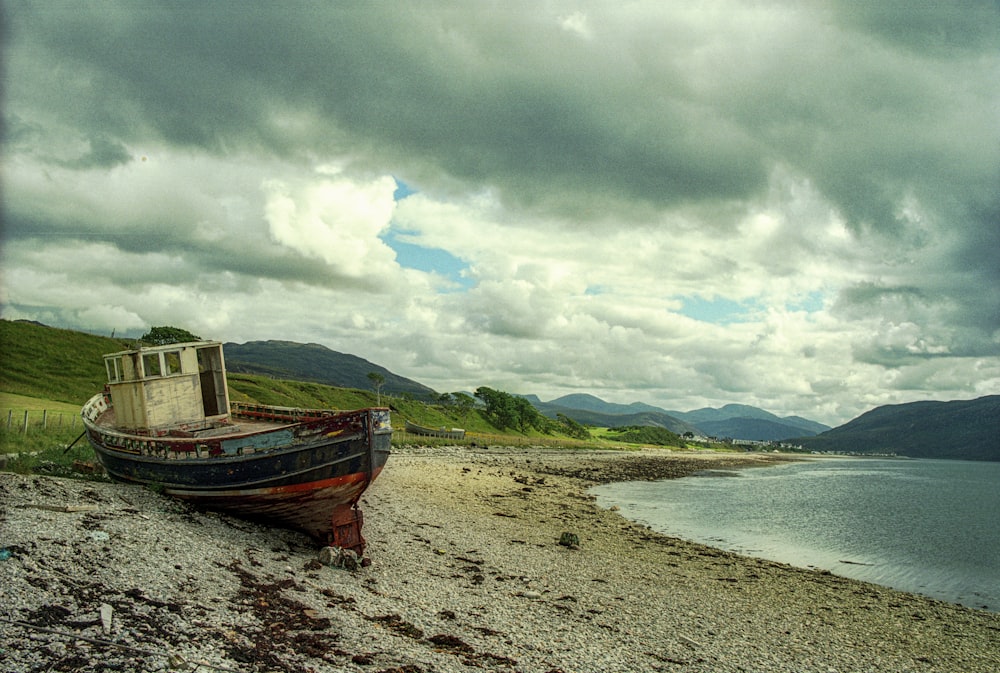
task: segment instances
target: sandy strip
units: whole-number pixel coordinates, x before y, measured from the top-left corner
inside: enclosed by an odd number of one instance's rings
[[[774,460],[769,456],[696,456],[655,451],[608,453],[446,448],[398,450],[363,500],[371,566],[351,572],[317,564],[315,550],[299,535],[191,509],[140,488],[0,474],[0,544],[14,551],[0,566],[0,670],[165,670],[170,666],[197,670],[430,672],[473,671],[603,672],[608,671],[894,671],[994,673],[1000,669],[1000,616],[813,571],[736,555],[657,535],[597,506],[586,489],[597,482],[682,475],[696,469]],[[40,506],[96,505],[99,511],[54,511]],[[564,531],[579,536],[579,549],[558,544]],[[114,609],[110,625],[102,621],[101,605]]]

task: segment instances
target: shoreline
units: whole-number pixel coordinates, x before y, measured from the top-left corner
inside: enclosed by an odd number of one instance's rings
[[[677,476],[709,468],[734,468],[790,460],[782,454],[694,454],[656,450],[616,452],[512,448],[395,448],[384,471],[362,498],[370,566],[353,572],[317,564],[316,550],[304,536],[198,510],[134,486],[0,474],[0,543],[15,553],[1,563],[0,670],[154,670],[167,670],[171,662],[200,665],[197,670],[390,672],[533,671],[840,671],[992,672],[1000,669],[1000,616],[833,575],[739,555],[657,534],[597,505],[588,488],[596,483]],[[118,643],[110,646],[32,630],[13,621]],[[41,505],[93,504],[92,511],[55,512]],[[578,536],[578,549],[558,544],[564,531]],[[116,618],[104,629],[100,606],[110,605]]]
[[[945,573],[913,576],[913,568],[922,566],[912,561],[901,566],[891,553],[874,553],[875,562],[870,562],[870,557],[862,560],[865,551],[855,551],[853,555],[844,555],[829,548],[799,546],[795,538],[780,537],[780,544],[762,547],[759,541],[733,520],[729,520],[721,527],[710,517],[694,515],[694,519],[686,519],[687,525],[679,528],[661,517],[653,503],[632,502],[628,482],[616,482],[622,485],[622,491],[613,483],[611,489],[591,488],[602,506],[615,508],[628,502],[639,508],[624,516],[669,537],[673,537],[731,552],[750,558],[760,558],[790,565],[794,567],[818,571],[825,570],[840,576],[987,612],[1000,613],[1000,602],[993,585],[1000,582],[1000,576],[992,583],[989,578],[995,576],[979,566],[978,582],[971,579],[958,590],[955,584],[940,585],[935,581]],[[856,464],[871,460],[891,462],[896,460],[925,462],[929,460],[891,457],[809,455],[785,454],[790,460],[768,464],[815,463],[850,461]],[[735,475],[735,470],[705,470],[707,477]],[[911,571],[904,576],[895,575],[893,568],[906,567]],[[762,518],[772,526],[781,524],[765,513]],[[964,557],[964,564],[969,565],[970,557]]]

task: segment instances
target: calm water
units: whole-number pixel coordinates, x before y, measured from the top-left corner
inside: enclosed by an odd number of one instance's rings
[[[775,467],[704,473],[678,480],[609,484],[593,489],[602,507],[619,506],[624,516],[666,534],[741,553],[800,566],[825,569],[841,575],[973,607],[1000,612],[1000,463],[933,460],[823,458]]]

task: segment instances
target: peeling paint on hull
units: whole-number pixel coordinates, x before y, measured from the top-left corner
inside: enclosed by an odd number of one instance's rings
[[[175,489],[165,489],[165,493],[200,506],[226,511],[246,518],[274,523],[302,531],[319,540],[324,540],[330,531],[333,514],[338,507],[356,502],[370,482],[367,473],[354,473],[337,478],[286,486],[250,489],[224,490],[211,492]],[[371,475],[372,480],[382,471],[380,466]]]
[[[107,399],[96,396],[84,408],[83,415],[91,445],[110,476],[116,480],[154,486],[169,495],[202,506],[269,523],[299,530],[328,543],[334,517],[345,508],[353,508],[364,491],[383,469],[389,454],[391,434],[388,409],[367,409],[345,412],[295,410],[295,422],[272,422],[262,430],[259,419],[288,419],[290,410],[257,407],[243,419],[234,413],[234,420],[243,421],[227,432],[213,432],[203,437],[134,434],[118,429],[109,420],[113,413]]]

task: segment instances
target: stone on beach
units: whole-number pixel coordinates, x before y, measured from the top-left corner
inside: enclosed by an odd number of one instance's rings
[[[1000,669],[1000,616],[806,569],[736,555],[659,535],[598,506],[586,489],[597,482],[674,477],[699,469],[769,464],[783,458],[682,454],[651,450],[625,453],[465,447],[399,447],[362,500],[370,566],[349,571],[334,567],[343,554],[318,549],[303,535],[195,509],[141,487],[0,473],[0,545],[11,552],[0,573],[1,671],[58,670],[76,660],[82,670],[164,670],[174,662],[234,671],[410,671],[414,673],[679,670],[687,672],[730,671],[896,671],[993,673]],[[114,608],[108,635],[97,611],[102,603]],[[88,505],[80,511],[54,511],[35,504]],[[324,552],[333,566],[316,561]]]

